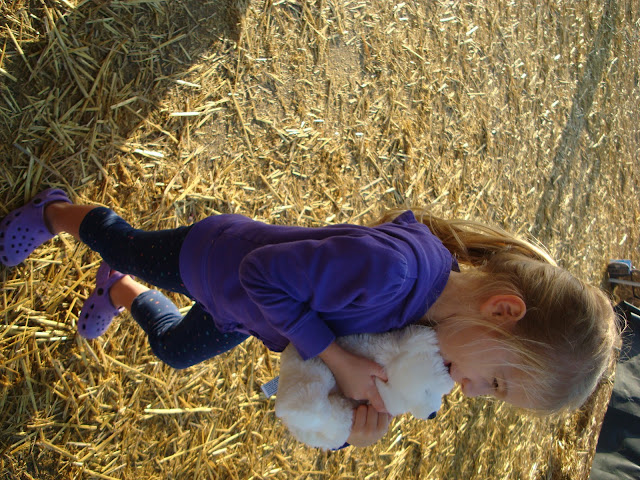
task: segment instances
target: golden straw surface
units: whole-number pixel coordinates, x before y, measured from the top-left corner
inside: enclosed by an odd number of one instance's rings
[[[598,285],[609,258],[638,258],[640,173],[639,4],[631,0],[514,2],[510,1],[258,0],[0,0],[0,218],[46,186],[64,187],[75,201],[109,205],[140,228],[183,226],[212,213],[240,213],[269,222],[310,226],[369,221],[385,207],[428,206],[437,214],[484,220],[525,235],[534,234],[565,268]],[[139,327],[125,314],[99,340],[85,341],[75,334],[77,315],[91,289],[99,258],[65,234],[43,245],[26,262],[10,270],[0,266],[0,471],[6,479],[410,479],[586,479],[612,384],[608,378],[581,412],[549,419],[528,417],[494,401],[464,399],[457,390],[448,396],[436,420],[423,423],[404,416],[394,420],[387,436],[374,447],[330,452],[311,450],[293,440],[274,416],[273,399],[264,399],[258,387],[278,373],[278,357],[252,339],[225,355],[183,371],[174,371],[154,358]]]

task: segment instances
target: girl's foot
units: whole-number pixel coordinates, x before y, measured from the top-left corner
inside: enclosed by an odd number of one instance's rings
[[[107,329],[115,316],[119,315],[124,309],[124,307],[115,307],[111,299],[110,292],[112,286],[127,276],[112,269],[103,261],[98,270],[96,277],[96,287],[85,303],[81,311],[78,323],[78,331],[81,336],[88,339],[93,339],[103,334]]]
[[[34,197],[30,202],[8,214],[0,223],[0,263],[10,267],[17,265],[24,260],[38,247],[55,236],[48,228],[44,218],[44,207],[53,202],[61,202],[72,203],[62,190],[49,188]]]

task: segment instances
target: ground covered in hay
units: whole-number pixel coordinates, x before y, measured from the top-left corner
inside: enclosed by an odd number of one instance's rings
[[[427,205],[439,214],[484,220],[540,239],[568,270],[599,284],[608,258],[638,258],[640,169],[639,4],[631,0],[514,2],[510,1],[256,0],[0,0],[0,218],[48,184],[64,188],[77,200],[107,204],[139,226],[151,228],[185,225],[207,214],[236,212],[274,223],[313,225],[368,221],[384,207]],[[549,419],[528,418],[501,404],[449,395],[437,419],[428,423],[396,418],[387,436],[375,447],[326,453],[310,450],[291,439],[274,416],[273,401],[261,397],[259,385],[278,373],[278,358],[253,339],[218,359],[178,373],[155,360],[139,330],[126,315],[102,339],[86,342],[74,334],[77,315],[91,288],[98,258],[65,235],[43,246],[20,267],[0,270],[0,473],[6,479],[98,478],[102,479],[265,478],[578,479],[587,476],[611,385],[606,380],[586,408],[577,414]]]

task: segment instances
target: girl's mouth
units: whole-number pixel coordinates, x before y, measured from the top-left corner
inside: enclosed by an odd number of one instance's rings
[[[446,368],[448,373],[449,373],[450,376],[451,372],[451,362],[444,361],[446,362],[444,362],[445,368]]]

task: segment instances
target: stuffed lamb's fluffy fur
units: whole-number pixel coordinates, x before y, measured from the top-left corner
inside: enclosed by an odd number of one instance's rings
[[[413,325],[403,329],[381,334],[359,334],[339,338],[337,342],[345,349],[378,362],[386,368],[388,383],[376,379],[377,386],[388,412],[393,416],[404,413],[410,413],[419,418],[426,419],[440,408],[442,396],[450,391],[454,384],[440,356],[435,332],[429,327]],[[275,407],[276,414],[297,439],[311,446],[329,449],[339,448],[346,442],[351,430],[353,411],[358,402],[345,398],[338,390],[333,375],[327,366],[317,357],[304,362],[291,343],[281,354],[280,376]]]

